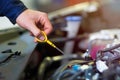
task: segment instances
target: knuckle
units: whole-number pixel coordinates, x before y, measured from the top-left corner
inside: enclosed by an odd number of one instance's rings
[[[42,13],[43,16],[47,16],[47,13]]]
[[[40,35],[40,31],[36,31],[32,33],[34,33],[34,36],[38,37]]]

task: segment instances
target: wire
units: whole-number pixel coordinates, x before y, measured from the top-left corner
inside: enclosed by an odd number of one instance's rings
[[[77,71],[70,70],[66,70],[64,71],[57,76],[56,80],[60,80],[63,76],[64,77],[65,74],[75,74],[76,72]]]
[[[90,61],[78,60],[74,60],[72,61],[71,61],[62,65],[62,66],[57,69],[51,78],[53,78],[54,79],[57,75],[61,73],[69,67],[67,66],[73,65],[77,63],[78,64],[84,64],[92,62]]]
[[[39,76],[40,80],[43,80],[44,75],[46,68],[52,64],[54,62],[60,61],[60,60],[68,58],[69,59],[73,59],[78,58],[80,57],[75,54],[67,56],[57,56],[51,57],[47,57],[43,60],[38,69],[40,70],[38,70],[38,74],[40,77]],[[60,69],[64,67],[66,64],[60,66],[61,68]],[[56,73],[55,75],[57,75]],[[58,71],[59,71],[59,70],[58,69]],[[53,76],[54,76],[54,75],[53,74]]]
[[[120,47],[120,44],[118,44],[109,48],[107,48],[103,50],[102,50],[97,51],[102,53],[103,52],[107,52]]]
[[[72,76],[69,80],[77,80],[75,78],[84,72],[81,70],[80,69],[77,73]]]

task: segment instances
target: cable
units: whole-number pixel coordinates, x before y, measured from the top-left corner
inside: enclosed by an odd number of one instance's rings
[[[109,48],[107,48],[103,50],[99,50],[98,52],[102,53],[103,52],[107,52],[120,47],[120,44],[118,44]]]
[[[69,80],[77,80],[75,78],[84,72],[81,70],[80,69],[77,73],[72,76]]]
[[[52,64],[54,62],[55,62],[59,61],[63,59],[68,59],[66,58],[71,59],[79,58],[79,56],[75,54],[67,56],[59,56],[51,57],[47,57],[43,60],[38,69],[40,69],[38,71],[39,79],[42,80],[43,80],[44,75],[46,68]],[[67,65],[65,64],[66,65],[62,65],[60,69],[64,67],[63,66]],[[58,71],[59,71],[59,70],[58,69]],[[55,75],[56,75],[56,74],[55,73]],[[53,76],[54,76],[54,75],[53,74]]]
[[[42,62],[40,66],[38,69],[38,74],[39,78],[38,76],[39,80],[43,80],[44,75],[46,67],[47,67],[51,64],[52,60],[51,57],[47,57],[43,60],[43,64]]]
[[[75,74],[76,72],[77,71],[70,70],[66,70],[64,71],[57,76],[56,80],[61,80],[62,76],[63,78],[65,74]]]
[[[64,64],[56,70],[54,74],[52,75],[51,79],[56,79],[57,75],[58,75],[68,68],[68,66],[70,66],[76,64],[88,64],[86,63],[90,64],[89,63],[91,64],[91,61],[78,60],[74,60],[69,62],[65,64]],[[93,61],[92,60],[92,62],[93,62]]]

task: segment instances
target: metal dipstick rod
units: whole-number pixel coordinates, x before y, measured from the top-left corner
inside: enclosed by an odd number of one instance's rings
[[[53,47],[63,54],[65,53],[61,50],[61,49],[54,45],[51,41],[47,40],[46,42],[51,46]]]
[[[44,42],[48,43],[48,44],[56,49],[63,54],[65,53],[61,50],[61,49],[56,46],[49,40],[48,40],[47,36],[44,31],[41,31],[42,36],[40,37],[43,39],[40,39],[36,37],[35,38],[37,42]]]

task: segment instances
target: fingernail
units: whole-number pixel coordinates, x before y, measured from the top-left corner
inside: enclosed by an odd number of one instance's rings
[[[38,38],[43,41],[46,39],[44,38],[46,37],[42,36]]]
[[[43,41],[45,40],[45,37],[44,36],[40,34],[37,38]]]

